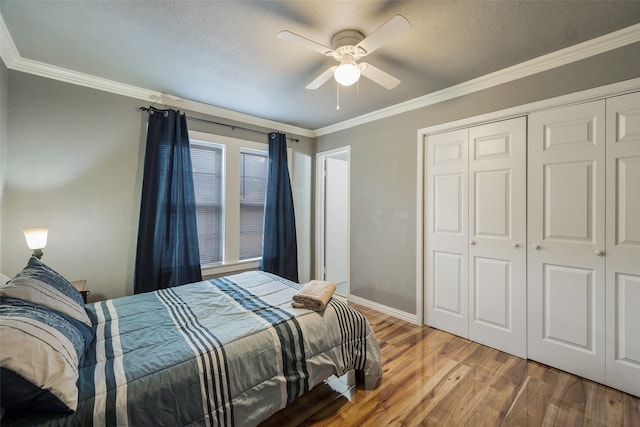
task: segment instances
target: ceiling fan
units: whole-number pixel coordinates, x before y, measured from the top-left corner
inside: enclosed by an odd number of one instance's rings
[[[330,67],[314,79],[307,85],[305,89],[318,89],[333,76],[338,83],[344,86],[349,86],[358,81],[361,75],[388,89],[393,89],[400,83],[399,79],[372,65],[364,62],[357,62],[362,58],[376,50],[386,43],[399,36],[411,27],[409,21],[401,15],[396,15],[366,37],[360,31],[349,29],[341,31],[333,36],[331,42],[332,47],[328,47],[299,35],[285,30],[278,33],[278,38],[296,43],[302,46],[327,56],[333,57],[339,64]]]

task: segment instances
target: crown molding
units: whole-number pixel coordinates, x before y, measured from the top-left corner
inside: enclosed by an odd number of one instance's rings
[[[486,89],[568,64],[640,41],[640,24],[636,24],[629,27],[562,49],[468,81],[439,91],[338,123],[314,130],[316,136],[325,135],[402,113],[431,105]]]
[[[21,58],[2,17],[0,13],[0,55],[6,66],[10,69],[142,100],[171,107],[184,109],[226,119],[312,138],[329,134],[381,119],[428,106],[493,87],[571,63],[640,41],[640,23],[533,59],[423,96],[331,125],[313,130],[298,127],[226,109],[212,105],[110,80],[32,60]]]
[[[28,59],[21,58],[1,15],[0,16],[0,54],[5,64],[9,69],[60,81],[146,101],[155,104],[192,111],[221,118],[270,129],[275,129],[290,134],[294,134],[311,138],[315,137],[315,133],[311,130],[290,125],[230,110],[204,103],[167,94],[87,74]]]
[[[0,15],[0,56],[8,69],[19,59],[19,54],[12,39],[1,14]]]
[[[60,81],[142,100],[158,105],[158,104],[179,109],[192,111],[216,117],[271,129],[275,129],[290,134],[294,134],[313,138],[316,134],[310,130],[230,110],[204,103],[111,80],[71,70],[32,60],[20,58],[12,64],[11,69]]]
[[[584,90],[541,100],[504,109],[490,112],[449,122],[432,125],[424,128],[418,129],[418,138],[420,142],[424,136],[475,126],[497,121],[506,120],[537,112],[570,105],[577,104],[619,96],[633,92],[637,92],[640,88],[640,77],[630,79]]]

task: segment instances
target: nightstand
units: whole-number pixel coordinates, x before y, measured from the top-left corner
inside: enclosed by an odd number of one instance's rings
[[[78,280],[76,281],[72,281],[70,282],[78,291],[82,296],[85,304],[87,303],[88,296],[90,292],[87,287],[87,280]]]

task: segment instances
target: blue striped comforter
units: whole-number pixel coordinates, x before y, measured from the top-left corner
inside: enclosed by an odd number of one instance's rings
[[[80,369],[78,410],[70,416],[44,416],[7,414],[2,421],[3,425],[152,426],[227,426],[256,425],[331,375],[341,375],[352,369],[364,370],[367,386],[374,386],[382,374],[378,344],[369,324],[362,315],[334,297],[322,312],[291,308],[291,298],[300,286],[279,277],[261,272],[248,272],[232,276],[88,305],[87,310],[96,330],[96,340],[85,354]]]

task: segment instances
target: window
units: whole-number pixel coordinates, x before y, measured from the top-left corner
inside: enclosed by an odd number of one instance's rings
[[[224,146],[218,144],[206,143],[192,140],[190,143],[196,204],[196,211],[200,260],[201,265],[211,265],[223,262],[223,195],[224,177],[223,172]]]
[[[190,131],[190,141],[196,202],[197,222],[201,264],[205,268],[230,266],[250,263],[249,267],[256,267],[261,256],[268,161],[268,147],[266,143],[259,143],[221,136]]]
[[[239,259],[244,260],[254,258],[260,258],[262,253],[262,244],[267,174],[268,154],[264,152],[257,152],[241,151],[240,156],[240,226]]]

